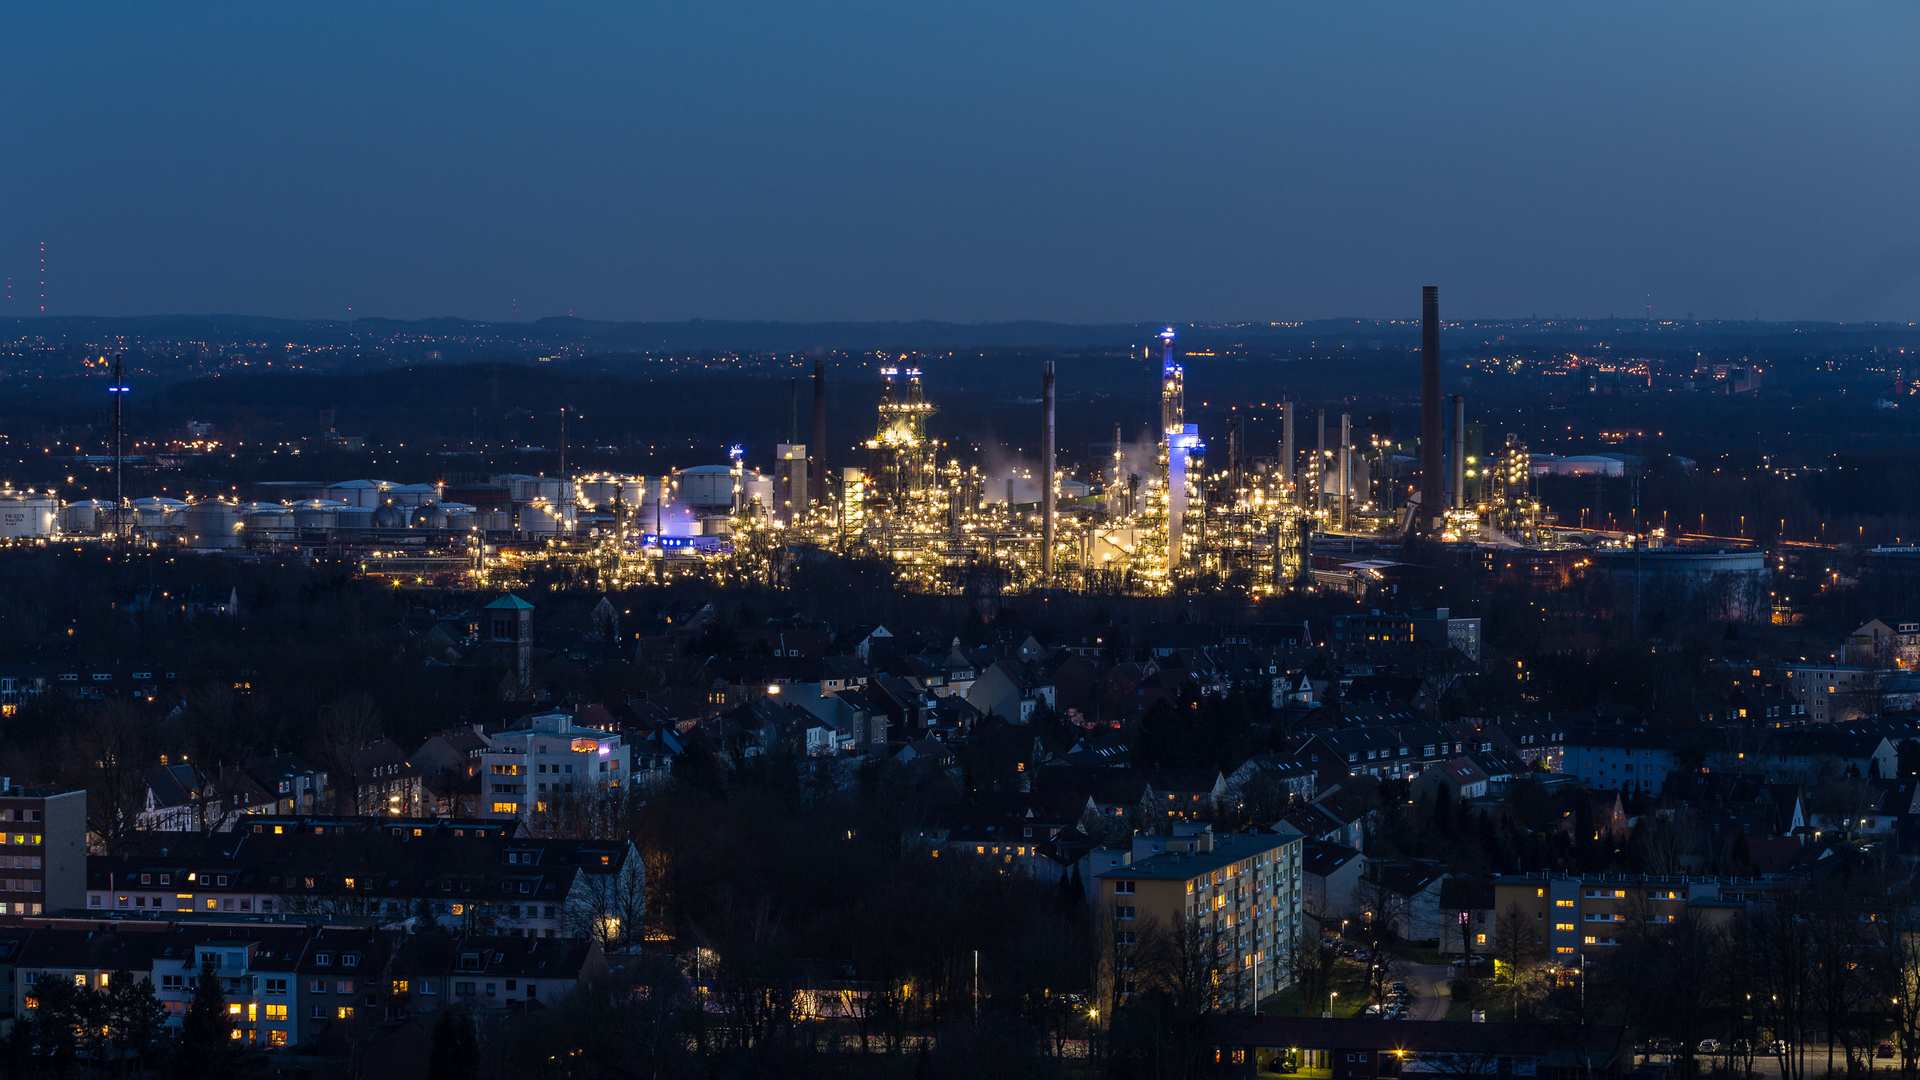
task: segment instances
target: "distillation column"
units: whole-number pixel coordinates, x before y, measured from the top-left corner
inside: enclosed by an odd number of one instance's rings
[[[1342,413],[1340,424],[1340,459],[1338,465],[1338,471],[1340,487],[1339,498],[1339,519],[1341,529],[1350,528],[1350,505],[1352,448],[1351,443],[1352,428],[1351,423],[1351,414]]]
[[[1295,422],[1295,404],[1291,401],[1285,401],[1282,406],[1282,438],[1279,450],[1279,473],[1278,480],[1283,491],[1291,488],[1294,482]]]
[[[1053,583],[1054,563],[1056,496],[1055,472],[1056,468],[1056,409],[1055,366],[1053,361],[1045,361],[1042,374],[1043,427],[1042,436],[1042,548],[1041,571],[1043,583],[1049,585]]]

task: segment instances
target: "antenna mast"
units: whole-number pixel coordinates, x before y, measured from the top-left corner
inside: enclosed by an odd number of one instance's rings
[[[114,508],[114,533],[116,544],[124,540],[125,513],[123,441],[124,422],[123,407],[124,398],[129,389],[125,384],[123,374],[124,353],[114,355],[110,391],[113,396],[114,412],[113,416],[114,426],[113,462],[115,491]]]

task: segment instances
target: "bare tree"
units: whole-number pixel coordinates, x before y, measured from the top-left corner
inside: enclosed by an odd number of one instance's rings
[[[1408,915],[1406,897],[1372,874],[1359,881],[1355,891],[1355,902],[1362,908],[1358,931],[1370,952],[1366,982],[1369,1006],[1379,1006],[1380,1016],[1385,1017],[1386,992],[1394,977],[1404,970],[1404,964],[1394,950]]]
[[[62,779],[86,790],[91,847],[99,854],[117,854],[137,829],[139,815],[145,806],[146,785],[140,770],[156,753],[149,726],[131,705],[116,698],[90,710],[68,736]]]
[[[529,825],[531,833],[548,838],[603,840],[623,839],[627,833],[627,824],[632,810],[630,788],[600,789],[590,784],[582,784],[583,790],[548,794],[542,798],[545,809],[533,815]]]
[[[1549,981],[1545,968],[1548,952],[1537,920],[1530,918],[1516,901],[1496,922],[1494,953],[1497,962],[1496,982],[1515,1020],[1530,1012],[1545,994]]]
[[[1292,983],[1310,1009],[1319,1012],[1321,1003],[1330,1001],[1329,996],[1340,956],[1334,944],[1316,932],[1309,939],[1299,943],[1286,959],[1285,978]]]
[[[321,708],[321,715],[314,737],[312,752],[316,760],[326,768],[332,784],[334,812],[357,815],[361,812],[360,801],[361,779],[358,775],[357,762],[359,752],[383,736],[380,714],[369,695],[354,691]]]
[[[632,843],[624,843],[624,851],[609,850],[606,868],[589,867],[576,878],[563,907],[563,924],[573,935],[593,939],[609,952],[624,947],[642,933],[647,909],[645,863]]]
[[[1920,923],[1920,904],[1903,897],[1877,913],[1870,926],[1874,946],[1880,951],[1880,961],[1873,967],[1879,996],[1889,1004],[1888,1017],[1900,1048],[1902,1076],[1910,1080],[1920,1071],[1920,937],[1916,937],[1914,927]]]
[[[1754,908],[1749,916],[1748,933],[1755,984],[1754,1008],[1778,1045],[1782,1080],[1803,1080],[1805,1074],[1803,1052],[1810,1019],[1816,1007],[1817,994],[1808,975],[1814,964],[1814,950],[1808,922],[1813,913],[1805,892],[1791,889]]]

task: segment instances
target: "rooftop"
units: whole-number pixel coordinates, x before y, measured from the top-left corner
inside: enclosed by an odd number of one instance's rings
[[[1099,878],[1138,878],[1172,880],[1185,880],[1220,869],[1253,856],[1298,842],[1298,836],[1271,834],[1242,834],[1213,834],[1211,850],[1160,854],[1099,874]]]

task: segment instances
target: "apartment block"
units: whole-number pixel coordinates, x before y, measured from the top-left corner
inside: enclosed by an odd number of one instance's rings
[[[1110,938],[1115,960],[1109,995],[1125,995],[1140,989],[1132,962],[1151,934],[1180,934],[1190,947],[1209,950],[1223,1009],[1252,1007],[1258,1000],[1280,991],[1285,982],[1286,962],[1299,940],[1303,915],[1302,839],[1299,835],[1214,834],[1209,826],[1175,826],[1171,835],[1138,835],[1127,863],[1102,872],[1098,877],[1097,923]]]

